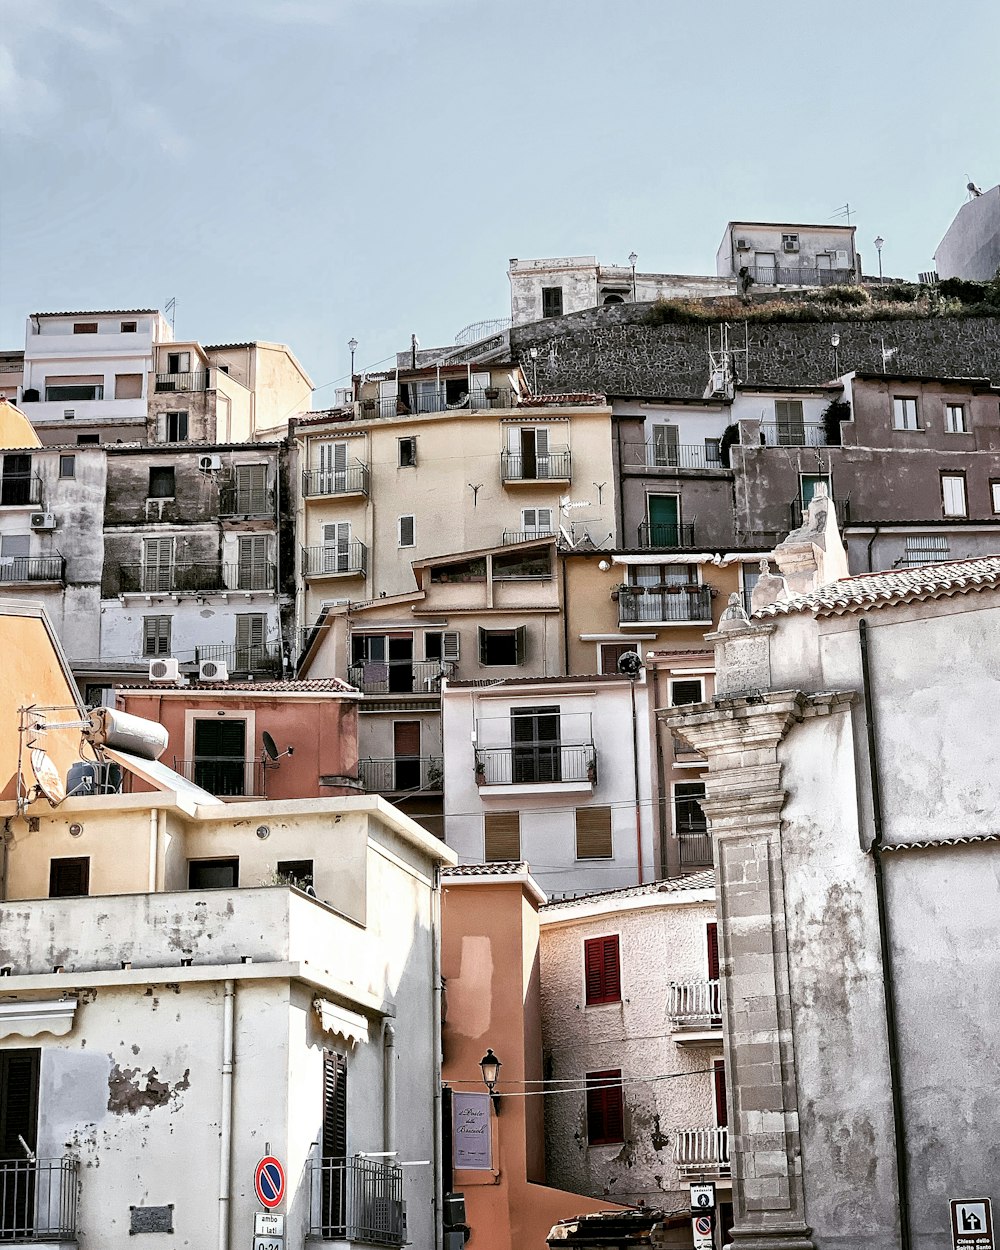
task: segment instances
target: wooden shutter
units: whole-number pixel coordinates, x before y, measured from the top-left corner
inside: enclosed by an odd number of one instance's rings
[[[584,950],[586,1001],[587,1005],[621,1001],[621,995],[619,935],[615,934],[584,941]]]
[[[520,813],[516,811],[487,811],[484,818],[485,834],[485,848],[484,857],[487,862],[510,861],[521,861],[520,830]]]
[[[607,1144],[623,1142],[624,1138],[623,1098],[620,1069],[587,1073],[587,1132],[589,1144]]]
[[[401,757],[412,758],[420,756],[420,721],[403,721],[401,722],[393,722],[393,733],[394,755],[397,758]]]
[[[527,638],[526,627],[522,625],[516,628],[514,632],[515,638],[515,664],[522,665],[525,663],[527,654]]]
[[[263,646],[264,640],[265,616],[257,614],[238,614],[236,618],[236,645],[238,649],[258,648]]]
[[[488,664],[488,631],[480,626],[478,629],[479,655],[479,663],[484,666]]]
[[[703,697],[701,679],[687,679],[689,680],[672,681],[671,686],[671,706],[677,706],[702,702]]]
[[[678,462],[679,428],[675,425],[662,424],[653,426],[654,454],[654,463],[658,466],[676,466]]]
[[[89,857],[74,857],[70,858],[53,858],[50,862],[49,898],[88,896],[89,892],[89,871],[90,861]]]
[[[709,980],[718,980],[720,975],[718,936],[717,922],[707,923],[706,929],[708,976]]]
[[[724,1060],[715,1060],[713,1064],[713,1077],[717,1126],[724,1127],[728,1125],[727,1091]]]
[[[595,806],[576,809],[576,856],[577,860],[613,858],[611,810],[610,806]]]
[[[171,628],[171,616],[153,616],[144,618],[144,636],[143,655],[148,656],[156,656],[169,654],[170,650]]]
[[[399,518],[398,527],[398,542],[400,547],[409,547],[414,545],[415,537],[415,517],[412,515],[404,515]]]
[[[458,661],[460,653],[460,635],[456,632],[446,632],[442,634],[442,642],[441,659],[448,661]]]
[[[347,1154],[347,1062],[345,1056],[326,1050],[323,1055],[323,1105],[322,1128],[322,1154],[324,1158],[344,1159]]]
[[[19,1137],[34,1151],[37,1144],[38,1095],[40,1050],[36,1049],[0,1050],[0,1158],[24,1160],[25,1156]],[[18,1204],[16,1185],[11,1184],[12,1193],[8,1191],[7,1198],[10,1206],[27,1207],[24,1196]],[[15,1214],[12,1209],[8,1214],[8,1219]]]

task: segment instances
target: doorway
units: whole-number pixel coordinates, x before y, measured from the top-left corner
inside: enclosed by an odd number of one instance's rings
[[[238,797],[247,794],[246,720],[214,720],[202,719],[194,721],[194,754],[193,777],[194,783],[218,797]]]
[[[648,546],[656,548],[670,548],[680,546],[679,537],[679,497],[675,495],[649,495],[647,499],[649,539]]]
[[[393,723],[394,790],[412,790],[419,789],[421,782],[421,762],[420,757],[421,737],[419,721],[398,721]]]

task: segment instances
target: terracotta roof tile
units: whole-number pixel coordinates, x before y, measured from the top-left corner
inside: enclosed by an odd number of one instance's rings
[[[516,876],[529,873],[529,865],[522,861],[495,861],[497,862],[460,864],[452,866],[447,866],[442,869],[442,877]]]
[[[544,905],[541,910],[547,911],[557,908],[564,908],[583,903],[605,900],[625,899],[667,893],[682,892],[688,890],[706,890],[715,888],[715,876],[714,869],[706,869],[684,876],[651,882],[647,884],[577,895],[573,897],[553,901]]]
[[[154,691],[165,694],[210,693],[244,692],[249,693],[341,693],[358,694],[357,689],[337,678],[326,679],[205,682],[194,680],[180,687],[164,682],[157,683],[149,682],[116,685],[115,689],[123,692]]]

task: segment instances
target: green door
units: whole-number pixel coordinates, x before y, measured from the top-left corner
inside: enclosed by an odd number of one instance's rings
[[[680,546],[679,535],[679,498],[673,495],[663,496],[650,495],[648,499],[648,525],[649,537],[648,546],[654,548],[667,548]]]
[[[801,475],[801,499],[803,510],[807,507],[815,495],[817,486],[821,484],[826,487],[826,492],[828,496],[832,495],[829,475]]]

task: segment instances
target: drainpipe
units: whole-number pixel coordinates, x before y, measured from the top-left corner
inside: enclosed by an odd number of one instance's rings
[[[891,953],[882,856],[883,828],[882,800],[873,703],[871,688],[868,621],[862,618],[859,622],[859,632],[868,756],[871,780],[874,837],[869,849],[873,859],[884,994],[884,1004],[894,1129],[895,1165],[897,1187],[901,1250],[910,1250],[911,1245],[905,1124],[900,1072],[894,979]]]
[[[873,572],[872,557],[872,549],[880,530],[880,525],[876,523],[872,536],[867,545],[867,572]]]
[[[396,1153],[396,1078],[395,1065],[396,1059],[394,1026],[387,1020],[383,1021],[383,1150],[388,1158]]]
[[[278,640],[281,656],[281,671],[283,678],[286,674],[284,638],[282,626],[281,601],[282,596],[281,561],[282,536],[281,529],[281,491],[282,449],[279,445],[275,459],[275,489],[274,493],[275,505],[275,603],[277,614]]]
[[[433,1102],[434,1242],[435,1250],[442,1250],[443,1238],[443,1148],[442,1125],[442,1019],[441,950],[441,864],[434,864],[434,886],[431,899],[432,957],[432,1009],[433,1015],[432,1028],[434,1093]]]
[[[636,676],[630,675],[630,683],[632,726],[633,764],[634,794],[638,885],[644,884],[642,855],[641,817],[638,748],[637,715],[636,709],[635,692]]]
[[[218,1250],[230,1250],[230,1221],[232,1154],[232,1119],[234,1048],[235,980],[230,978],[225,981],[223,1012],[223,1048],[221,1072],[222,1084],[222,1099],[220,1129],[219,1216],[218,1239]]]
[[[564,552],[557,553],[561,561],[562,607],[563,640],[564,654],[564,671],[567,677],[570,673],[570,660],[569,656],[570,642],[569,609],[569,604],[567,586],[567,558]]]

